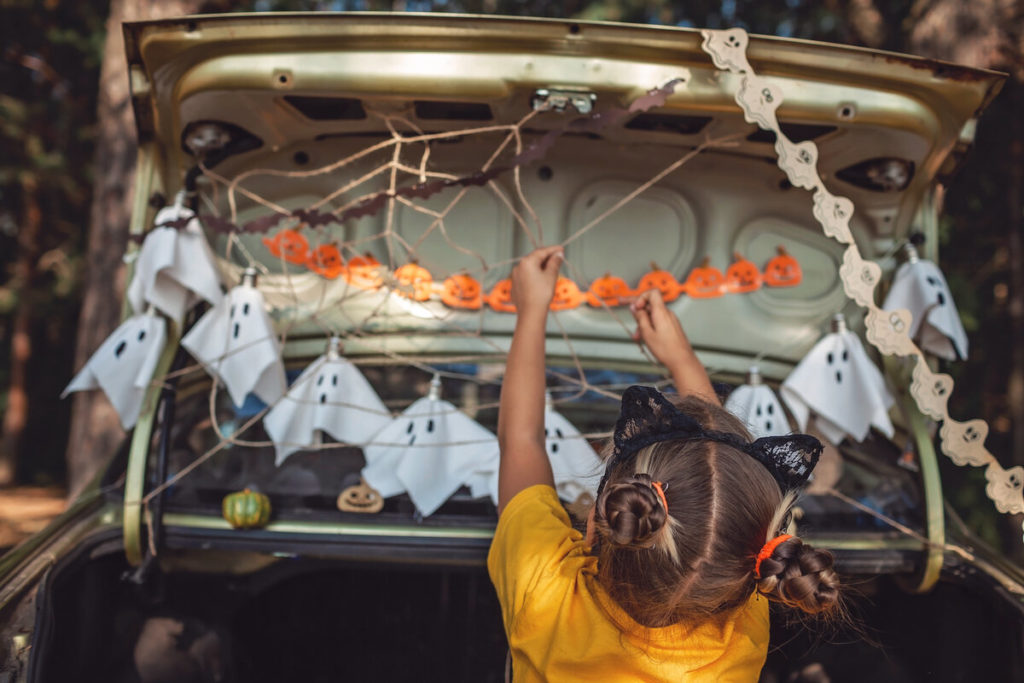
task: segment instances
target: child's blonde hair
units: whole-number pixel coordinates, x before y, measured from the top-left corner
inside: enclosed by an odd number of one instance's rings
[[[839,584],[830,551],[816,550],[796,537],[785,539],[765,559],[757,560],[767,541],[780,534],[795,496],[784,494],[768,469],[753,457],[724,442],[699,437],[656,442],[639,450],[635,457],[611,466],[594,510],[599,580],[612,599],[637,623],[650,627],[705,621],[745,604],[755,589],[771,599],[813,614],[831,611],[839,605]],[[677,408],[709,430],[735,434],[749,441],[749,434],[741,422],[722,408],[692,396],[675,401]]]

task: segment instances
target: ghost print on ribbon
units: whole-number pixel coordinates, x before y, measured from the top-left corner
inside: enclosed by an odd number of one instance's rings
[[[270,406],[284,395],[287,385],[277,337],[265,308],[264,298],[256,287],[256,270],[247,268],[240,285],[235,287],[203,316],[182,339],[181,344],[215,376],[223,382],[234,404],[240,408],[250,392]]]
[[[367,464],[362,473],[364,480],[385,498],[407,492],[420,514],[428,517],[463,485],[475,484],[477,491],[490,488],[486,483],[497,470],[499,449],[496,437],[449,402],[442,399],[440,377],[434,376],[428,396],[417,400],[372,439],[363,449]]]
[[[545,413],[545,446],[551,464],[555,485],[560,498],[568,502],[576,502],[582,494],[595,495],[603,470],[603,464],[597,454],[575,426],[555,409],[550,393],[546,396]]]
[[[805,431],[813,413],[815,426],[832,443],[838,445],[847,435],[858,442],[863,441],[872,425],[891,439],[895,431],[887,413],[894,401],[885,384],[881,374],[868,357],[857,335],[848,330],[843,316],[839,314],[833,320],[832,332],[824,336],[801,361],[783,383],[780,394],[801,429]]]
[[[126,295],[134,310],[140,313],[149,303],[180,325],[186,312],[202,298],[215,305],[222,299],[223,295],[214,256],[194,212],[183,206],[183,194],[179,193],[175,204],[162,209],[156,216],[154,229],[147,234],[135,263],[134,274]]]
[[[140,413],[146,391],[166,342],[166,321],[150,308],[146,313],[136,315],[124,321],[101,345],[62,393],[62,398],[73,392],[98,388],[103,390],[118,414],[123,428],[127,430],[134,426]]]
[[[321,433],[326,433],[338,441],[358,445],[366,443],[378,432],[391,423],[391,415],[377,394],[358,368],[340,354],[340,339],[332,336],[325,354],[319,357],[308,366],[290,387],[287,393],[265,416],[263,422],[267,432],[275,444],[275,462],[278,466],[296,451],[320,445]]]
[[[884,310],[907,309],[912,313],[910,336],[918,340],[921,348],[947,360],[966,359],[968,351],[968,340],[956,307],[943,274],[935,264],[919,257],[916,249],[911,243],[905,246],[907,260],[897,271],[883,306]]]
[[[751,366],[745,384],[738,386],[729,396],[725,404],[726,409],[745,423],[755,439],[770,436],[780,436],[790,433],[789,424],[778,398],[769,386],[764,384],[758,366]]]

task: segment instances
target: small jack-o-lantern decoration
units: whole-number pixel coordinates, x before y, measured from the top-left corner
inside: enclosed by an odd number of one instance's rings
[[[566,277],[559,277],[556,282],[555,286],[554,295],[550,304],[550,310],[555,311],[565,310],[575,308],[582,304],[585,299],[585,295],[581,291],[574,281]]]
[[[269,520],[271,511],[270,501],[266,495],[246,488],[242,491],[231,493],[224,497],[222,504],[222,513],[224,518],[233,528],[240,529],[261,528],[265,526]]]
[[[721,271],[710,265],[710,259],[705,257],[700,266],[691,271],[684,286],[688,295],[693,298],[714,298],[722,295],[725,282],[725,278]]]
[[[772,258],[764,269],[763,280],[766,285],[776,287],[786,287],[799,285],[802,280],[802,270],[797,260],[787,252],[781,244],[777,249],[778,255]]]
[[[294,229],[280,230],[273,238],[263,238],[263,243],[273,256],[281,258],[290,263],[301,265],[305,265],[309,256],[309,246],[305,237]]]
[[[418,301],[425,301],[429,299],[432,293],[432,276],[427,269],[419,265],[415,260],[398,268],[395,272],[395,279],[399,285],[396,291],[399,295]]]
[[[362,289],[372,290],[380,288],[383,284],[382,265],[375,257],[368,253],[363,256],[356,256],[349,260],[345,273],[345,279],[349,284]]]
[[[336,501],[338,509],[345,512],[368,513],[379,513],[383,507],[384,501],[379,492],[368,485],[365,480],[360,479],[359,483],[343,490]]]
[[[654,289],[659,290],[664,301],[669,302],[675,300],[682,293],[683,288],[678,281],[670,272],[660,269],[656,263],[651,262],[651,271],[644,275],[639,282],[635,291],[636,295]]]
[[[762,275],[754,263],[744,258],[738,253],[733,254],[734,261],[726,271],[724,287],[726,292],[735,293],[745,293],[759,289],[762,284]]]
[[[441,296],[442,302],[448,306],[454,308],[477,310],[481,308],[483,301],[483,293],[480,283],[475,279],[467,274],[462,273],[450,276],[444,281]]]
[[[597,279],[592,283],[586,296],[588,304],[594,307],[611,306],[619,306],[625,303],[624,299],[633,296],[633,292],[624,279],[607,274]]]
[[[319,246],[309,253],[306,265],[312,271],[328,279],[335,279],[340,275],[345,272],[345,266],[342,256],[338,247],[332,244],[325,244]]]
[[[505,279],[498,282],[492,289],[486,299],[487,303],[493,310],[501,312],[515,312],[516,310],[511,297],[511,279]]]

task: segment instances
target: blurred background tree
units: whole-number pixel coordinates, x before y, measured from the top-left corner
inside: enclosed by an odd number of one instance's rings
[[[711,0],[692,0],[684,5],[663,0],[121,0],[94,4],[69,0],[0,0],[4,56],[0,68],[0,267],[0,352],[10,363],[0,366],[0,408],[4,414],[0,448],[0,482],[67,481],[72,492],[79,490],[123,437],[115,417],[99,394],[77,396],[71,421],[68,406],[55,398],[74,371],[120,321],[121,261],[127,230],[134,142],[119,21],[198,12],[305,10],[359,11],[375,10],[494,13],[716,28],[739,26],[755,33],[829,41],[904,52],[1007,71],[1012,77],[979,126],[975,148],[949,189],[941,237],[944,267],[971,337],[971,360],[942,367],[958,380],[951,411],[960,418],[982,416],[993,428],[987,444],[1005,465],[1024,464],[1024,257],[1022,241],[1022,108],[1024,3],[1019,0]],[[983,471],[953,466],[942,459],[947,494],[973,527],[994,543],[998,538],[997,514],[985,497]],[[66,466],[61,458],[71,434]],[[86,235],[86,215],[93,225]]]

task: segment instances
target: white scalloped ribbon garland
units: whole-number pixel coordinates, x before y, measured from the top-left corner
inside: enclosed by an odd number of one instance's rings
[[[986,492],[1001,513],[1024,513],[1024,468],[1017,466],[1005,470],[984,446],[989,426],[980,418],[961,423],[950,418],[947,407],[953,384],[951,376],[932,372],[921,350],[910,338],[912,316],[905,308],[887,312],[875,304],[874,292],[881,279],[882,270],[878,264],[862,258],[848,227],[855,207],[850,199],[833,195],[825,188],[817,171],[818,149],[813,141],[794,143],[780,129],[775,113],[783,98],[780,88],[754,72],[745,56],[749,38],[743,29],[734,28],[726,30],[702,30],[702,48],[711,58],[716,68],[742,76],[734,97],[747,121],[775,133],[778,163],[792,185],[813,191],[813,214],[826,235],[848,245],[840,269],[840,277],[847,295],[866,310],[866,339],[883,354],[915,358],[910,392],[922,413],[942,423],[939,433],[941,451],[959,466],[985,467]]]

